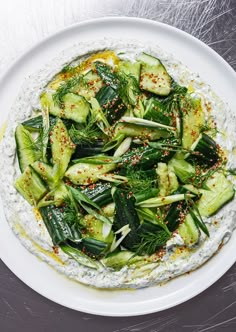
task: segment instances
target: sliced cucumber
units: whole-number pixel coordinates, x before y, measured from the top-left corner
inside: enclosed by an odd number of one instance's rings
[[[156,140],[160,138],[164,138],[169,137],[170,133],[166,130],[160,129],[156,129],[148,128],[144,126],[140,126],[135,124],[119,122],[115,127],[114,138],[120,135],[124,135],[127,137],[135,137],[143,139]]]
[[[191,179],[195,174],[195,167],[183,159],[179,159],[173,158],[169,161],[169,166],[170,164],[173,168],[175,173],[180,180],[180,181],[184,183],[188,183],[189,179]]]
[[[211,137],[204,133],[201,133],[199,137],[193,144],[191,147],[192,153],[189,158],[196,161],[200,164],[209,167],[215,164],[219,159],[218,149],[216,143]]]
[[[160,162],[160,163],[157,164],[157,168],[156,171],[158,178],[158,184],[160,192],[159,191],[159,196],[163,196],[162,197],[169,195],[173,192],[176,191],[179,186],[178,183],[178,181],[175,174],[170,166],[165,163]]]
[[[109,247],[109,245],[105,242],[100,240],[94,239],[96,238],[85,237],[82,241],[82,251],[94,257],[98,257],[106,253]]]
[[[22,124],[18,125],[15,132],[16,148],[19,165],[21,172],[23,172],[27,167],[27,166],[31,164],[38,159],[38,157],[35,151],[34,146],[34,141],[30,133]]]
[[[64,202],[66,197],[68,197],[68,192],[64,183],[63,182],[59,182],[56,186],[56,184],[53,184],[53,189],[49,192],[38,202],[37,207],[45,207],[50,205],[54,205],[57,207],[61,206]]]
[[[70,161],[72,155],[75,149],[75,147],[62,120],[58,119],[51,132],[50,139],[52,154],[53,165],[54,164],[58,165],[58,172],[61,178],[63,177],[66,170]]]
[[[90,106],[89,104],[84,97],[74,93],[67,93],[63,98],[64,106],[63,113],[65,114],[65,118],[73,120],[76,122],[81,123],[85,123],[90,110]]]
[[[62,109],[59,106],[54,103],[53,98],[53,94],[48,92],[43,92],[40,97],[40,101],[42,109],[48,109],[50,114],[51,114],[57,117],[63,117],[64,113],[63,115]],[[65,116],[64,117],[65,119]]]
[[[30,203],[28,204],[34,205],[36,206],[38,201],[47,193],[47,189],[43,182],[39,176],[30,165],[29,165],[15,182],[15,187],[20,194]]]
[[[222,206],[234,197],[235,190],[232,183],[225,177],[223,173],[219,172],[215,172],[206,182],[206,187],[207,185],[208,190],[201,189],[199,190],[202,194],[202,195],[198,203],[198,207],[199,211],[202,216],[208,217],[212,215],[218,211]]]
[[[104,141],[101,139],[97,139],[96,141],[89,143],[91,142],[83,142],[79,144],[76,144],[76,149],[73,155],[72,160],[84,157],[92,156],[101,154],[104,146]]]
[[[134,197],[129,197],[126,191],[117,188],[114,193],[113,197],[116,207],[115,207],[114,230],[117,231],[128,223],[131,230],[124,239],[121,244],[128,249],[132,249],[139,239],[137,231],[140,225],[140,221],[137,213],[135,207],[135,201]]]
[[[173,151],[164,151],[160,149],[154,148],[150,146],[142,146],[140,147],[134,148],[126,152],[122,157],[122,162],[121,160],[122,168],[124,169],[128,167],[133,167],[134,169],[138,169],[147,170],[151,168],[159,162],[167,162],[173,156],[175,152]],[[176,140],[174,139],[170,139],[164,140],[164,139],[159,143],[164,143],[175,144]]]
[[[171,194],[177,190],[179,186],[178,180],[176,175],[172,166],[168,164],[168,173],[169,189],[169,193]]]
[[[170,76],[167,72],[164,66],[159,59],[156,58],[145,53],[141,54],[137,60],[141,62],[140,88],[147,91],[163,96],[167,96],[171,92],[171,88],[172,80]]]
[[[119,85],[119,80],[116,73],[114,73],[114,71],[112,67],[104,63],[99,62],[95,62],[95,66],[97,74],[99,75],[106,85],[111,87],[116,90],[118,89]]]
[[[77,184],[84,185],[88,185],[96,182],[99,180],[99,176],[105,174],[110,171],[116,168],[116,164],[111,163],[109,164],[102,164],[102,165],[83,163],[77,163],[69,168],[66,172],[65,175],[72,183]]]
[[[162,103],[158,100],[154,98],[150,98],[147,102],[145,108],[145,112],[143,118],[149,120],[167,125],[169,125],[171,122],[171,118],[170,114],[166,113]]]
[[[108,119],[109,124],[112,124],[123,116],[127,108],[124,104],[116,90],[109,86],[105,86],[100,89],[96,95],[96,98],[100,105],[103,111],[106,115],[107,121]]]
[[[197,243],[199,240],[200,233],[199,230],[195,224],[195,223],[190,214],[187,214],[183,223],[181,223],[178,229],[178,232],[179,234],[183,240],[185,245],[190,247]]]
[[[109,232],[104,231],[104,223],[93,216],[88,214],[84,218],[80,220],[80,223],[84,228],[82,236],[84,240],[84,238],[93,238],[100,241],[106,242],[107,244],[111,244],[113,240],[114,236],[114,234],[109,225],[109,229],[108,227]]]
[[[42,94],[40,99],[41,101],[42,109],[47,108],[49,109],[49,113],[60,118],[69,119],[79,123],[85,123],[90,110],[90,105],[83,96],[81,96],[77,94],[71,92],[64,95],[62,99],[63,101],[63,108],[61,108],[57,105],[54,103],[52,94],[48,92],[46,92]]]
[[[85,74],[83,78],[83,82],[80,84],[74,86],[71,90],[71,92],[73,92],[81,96],[82,96],[88,100],[90,100],[90,98],[95,97],[96,93],[100,90],[103,84],[102,80],[101,79],[96,73],[94,70],[91,70]]]
[[[25,128],[31,132],[32,131],[37,131],[43,128],[43,124],[42,115],[38,115],[40,116],[33,117],[27,120],[26,120],[22,123],[21,123]]]
[[[134,62],[134,63],[130,61],[120,61],[117,67],[118,71],[125,73],[126,75],[130,75],[134,77],[137,81],[138,82],[139,82],[141,69],[141,64],[138,62]]]
[[[96,261],[92,259],[85,254],[81,251],[68,245],[60,245],[61,250],[76,261],[80,264],[88,267],[94,269],[98,269],[100,266],[99,262]]]
[[[190,149],[192,145],[199,136],[202,127],[205,123],[205,118],[200,99],[194,99],[186,105],[184,104],[184,100],[180,99],[180,106],[183,113],[183,133],[182,142],[183,148],[188,149]]]
[[[169,193],[169,185],[168,172],[168,168],[166,163],[159,162],[157,165],[158,166],[156,170],[158,178],[158,183],[159,191],[160,189],[159,195],[165,197],[163,196],[167,196]]]
[[[39,210],[45,225],[51,238],[54,245],[56,245],[63,244],[65,241],[70,240],[75,243],[79,243],[81,240],[81,234],[77,225],[73,225],[76,227],[72,227],[68,225],[65,219],[65,214],[64,207],[55,207],[54,205],[50,205],[45,207],[40,207]]]
[[[112,202],[113,201],[111,191],[112,187],[110,183],[97,183],[90,188],[90,186],[86,188],[82,191],[86,196],[99,206],[101,207]]]
[[[31,165],[34,170],[38,173],[43,180],[44,181],[48,184],[50,189],[52,189],[54,186],[55,180],[53,176],[53,167],[45,163],[40,161],[36,161]]]
[[[106,256],[107,257],[102,258],[101,263],[106,267],[107,267],[111,268],[115,270],[119,270],[124,266],[128,266],[137,265],[135,264],[141,262],[145,263],[144,257],[142,256],[134,256],[134,252],[133,252],[126,250],[122,250],[122,251],[111,253]]]

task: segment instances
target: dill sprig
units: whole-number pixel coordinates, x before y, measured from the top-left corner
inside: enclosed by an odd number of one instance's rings
[[[40,129],[38,134],[36,138],[34,140],[30,132],[25,132],[24,135],[27,135],[27,139],[24,141],[26,141],[29,143],[25,145],[23,149],[32,151],[33,150],[36,155],[37,158],[35,159],[39,160],[42,158],[43,148],[45,146],[44,142],[45,137],[49,134],[49,130],[48,132],[43,131],[45,130]]]
[[[80,215],[78,212],[78,210],[75,202],[68,196],[66,197],[64,197],[64,205],[63,209],[64,213],[64,220],[67,224],[71,226],[74,224],[75,224],[79,226]]]
[[[148,190],[152,188],[156,180],[150,176],[147,172],[139,170],[134,172],[133,169],[130,169],[125,176],[126,176],[128,180],[127,184],[131,189],[133,193],[138,192],[142,190],[143,191]]]
[[[88,88],[88,84],[84,78],[84,76],[82,75],[77,75],[79,76],[75,76],[65,82],[61,85],[59,87],[53,95],[53,99],[54,103],[60,107],[63,107],[64,105],[63,98],[67,93],[71,92],[71,89],[80,84],[81,85]]]
[[[143,255],[148,254],[146,255],[151,255],[158,251],[160,248],[164,246],[169,239],[170,239],[171,235],[169,234],[164,230],[161,230],[155,233],[148,232],[142,233],[140,235],[140,243],[136,244],[133,249],[135,250],[135,254],[138,255]]]
[[[196,172],[196,173],[193,178],[190,179],[192,185],[193,183],[194,187],[202,189],[209,190],[209,189],[206,184],[207,180],[218,170],[220,170],[222,169],[221,165],[215,165],[211,168],[204,172],[204,171],[200,166],[195,164]]]
[[[44,140],[45,142],[45,137],[47,137],[48,136],[51,129],[50,127],[49,130],[48,129],[46,133],[44,130],[40,130],[38,135],[34,141],[33,144],[32,148],[36,151],[41,151],[42,153],[44,146],[45,148]]]
[[[118,88],[118,93],[122,100],[124,102],[128,105],[130,104],[134,106],[136,105],[138,95],[140,94],[140,90],[139,85],[135,77],[132,75],[131,74],[127,75],[123,73],[117,73],[118,80],[119,80]],[[132,98],[131,99],[131,94],[134,97]]]
[[[73,124],[69,130],[69,134],[72,140],[75,144],[92,143],[96,141],[97,139],[101,137],[101,133],[100,129],[96,126],[96,120],[92,117],[91,117],[88,122],[86,126],[81,128],[76,128]]]
[[[221,133],[215,125],[211,124],[209,124],[206,122],[205,124],[201,126],[200,130],[201,134],[202,132],[206,132],[212,136],[214,137],[219,133]]]
[[[66,65],[62,68],[61,73],[68,73],[72,75],[76,73],[77,69],[77,68],[72,66],[69,64]]]

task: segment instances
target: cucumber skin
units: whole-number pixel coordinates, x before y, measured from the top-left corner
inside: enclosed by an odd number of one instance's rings
[[[72,156],[71,160],[78,159],[84,157],[94,156],[98,154],[101,154],[104,146],[104,142],[103,141],[99,139],[92,143],[88,143],[76,144],[76,146],[74,154]]]
[[[192,154],[189,158],[189,159],[197,162],[202,165],[207,167],[211,167],[213,165],[218,162],[219,158],[217,146],[216,142],[209,136],[204,133],[200,134],[202,135],[200,139],[195,147],[193,152],[197,154]]]
[[[127,108],[119,96],[119,95],[112,87],[108,86],[103,86],[98,92],[95,97],[99,103],[105,114],[106,112],[106,117],[110,125],[114,124],[114,123],[122,117],[127,109]]]
[[[113,196],[115,204],[115,209],[114,228],[115,232],[128,223],[131,230],[121,243],[126,248],[131,250],[139,241],[139,237],[137,233],[137,229],[139,228],[140,224],[139,218],[135,208],[135,201],[134,197],[128,197],[127,192],[117,188]]]
[[[17,126],[15,133],[16,148],[19,166],[22,173],[27,167],[27,166],[33,163],[37,160],[37,157],[33,147],[34,142],[29,131],[22,125],[21,124]]]
[[[89,200],[90,199],[99,206],[101,207],[108,204],[112,202],[113,200],[111,192],[112,187],[110,183],[99,183],[94,185],[94,188],[90,189],[90,187],[85,188],[82,192],[83,193],[88,196]]]
[[[164,221],[167,225],[168,229],[172,232],[176,230],[182,220],[182,218],[181,214],[186,210],[187,206],[186,202],[184,201],[179,201],[181,202],[176,202],[171,204],[170,208],[168,211]],[[187,189],[183,187],[179,187],[177,191],[172,194],[184,194],[188,192],[188,190]]]
[[[49,205],[49,206],[39,208],[40,213],[54,245],[57,245],[64,242],[68,240],[75,241],[79,240],[81,238],[79,230],[77,231],[73,228],[68,225],[64,220],[65,213],[63,209],[63,207],[57,207],[53,205]]]
[[[165,106],[158,100],[154,98],[150,98],[152,99],[149,99],[146,106],[145,113],[143,118],[149,120],[167,125],[170,125],[171,121],[171,118],[164,114],[165,108]]]
[[[108,245],[107,243],[93,238],[87,237],[82,239],[82,250],[86,252],[88,254],[95,257],[98,257],[105,253],[108,247]]]
[[[107,85],[116,90],[117,89],[118,89],[119,84],[119,80],[116,74],[112,72],[112,68],[109,66],[100,62],[95,62],[95,66],[96,70],[97,73],[104,82]]]
[[[170,160],[173,156],[176,153],[173,151],[169,151],[165,154],[163,150],[161,150],[148,146],[142,146],[140,147],[134,148],[123,155],[121,164],[123,169],[127,168],[127,166],[132,166],[132,168],[137,169],[147,170],[151,168],[159,162],[166,162]]]
[[[32,131],[37,131],[43,129],[43,122],[42,115],[41,115],[34,117],[27,120],[21,123],[27,130]],[[50,127],[55,125],[57,118],[54,116],[50,114],[49,117],[49,119]],[[74,121],[66,119],[62,119],[62,120],[64,124],[67,128],[70,128]]]

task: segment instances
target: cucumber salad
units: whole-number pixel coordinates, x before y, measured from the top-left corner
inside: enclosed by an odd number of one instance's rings
[[[53,256],[58,270],[71,278],[96,287],[141,287],[154,284],[194,269],[210,258],[223,242],[226,232],[229,237],[234,227],[231,220],[230,226],[221,225],[222,213],[234,200],[234,170],[228,163],[230,153],[219,141],[219,137],[224,135],[212,112],[212,104],[193,80],[184,82],[175,73],[176,67],[169,65],[167,60],[145,50],[136,50],[131,58],[128,51],[111,47],[73,60],[51,77],[40,91],[38,108],[32,107],[31,112],[15,125],[13,136],[16,159],[14,181],[15,195],[33,215],[36,232],[45,237],[47,245],[38,244],[36,248],[42,247],[45,256],[49,253]],[[217,238],[216,246],[212,246],[215,234],[220,234],[221,226],[225,233]],[[188,264],[198,253],[201,258],[197,262]],[[15,227],[16,233],[22,238],[22,229]],[[25,222],[24,231],[29,233]],[[205,247],[208,242],[209,256]],[[209,250],[210,245],[215,249]]]

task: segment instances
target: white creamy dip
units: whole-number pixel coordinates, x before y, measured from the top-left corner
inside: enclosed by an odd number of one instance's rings
[[[199,76],[191,71],[171,55],[155,46],[144,45],[134,41],[124,43],[120,40],[105,39],[98,41],[92,41],[76,44],[71,48],[64,51],[38,72],[26,78],[21,90],[11,110],[8,120],[7,129],[0,150],[1,159],[0,164],[1,173],[0,178],[2,185],[2,198],[6,217],[15,234],[26,248],[35,255],[49,264],[57,270],[72,279],[89,285],[101,288],[138,288],[157,284],[197,268],[209,259],[218,249],[221,244],[228,241],[235,227],[236,207],[235,201],[230,202],[211,218],[206,220],[211,235],[208,239],[202,233],[198,245],[190,250],[180,246],[184,243],[180,236],[176,235],[168,241],[165,254],[158,262],[148,264],[138,268],[125,267],[118,271],[114,271],[102,267],[97,271],[79,264],[59,250],[58,255],[53,252],[53,245],[43,221],[37,218],[32,208],[22,196],[14,189],[14,183],[20,172],[16,158],[16,149],[14,135],[15,129],[17,125],[33,115],[33,109],[39,108],[39,96],[46,84],[68,63],[75,59],[81,61],[91,54],[108,49],[120,53],[119,57],[132,60],[141,52],[145,52],[161,59],[170,75],[180,84],[187,87],[191,85],[196,95],[202,97],[202,104],[206,111],[207,104],[212,108],[211,115],[215,120],[220,131],[216,139],[223,149],[229,151],[227,167],[231,168],[236,167],[236,155],[234,149],[236,145],[236,134],[235,129],[236,121],[234,112],[215,95],[210,86],[203,82]],[[230,132],[230,139],[224,134]]]

